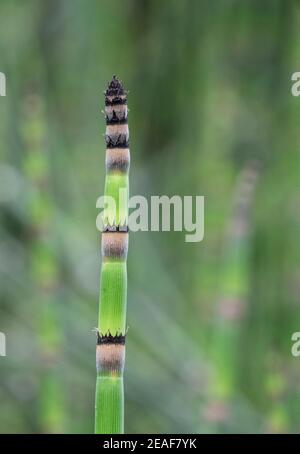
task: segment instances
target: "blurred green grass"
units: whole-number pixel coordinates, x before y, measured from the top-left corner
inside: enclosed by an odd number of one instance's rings
[[[130,236],[127,357],[125,375],[125,430],[129,433],[157,433],[298,432],[300,364],[290,353],[292,333],[300,328],[299,293],[299,133],[300,102],[290,94],[290,76],[299,69],[300,8],[296,0],[197,1],[117,0],[0,1],[0,69],[7,76],[7,96],[0,99],[0,201],[1,205],[0,272],[0,330],[7,335],[7,358],[0,358],[0,432],[92,432],[95,382],[95,337],[92,332],[97,320],[100,261],[100,236],[95,226],[97,212],[95,204],[104,187],[103,91],[113,73],[122,78],[129,91],[131,146],[131,194],[154,195],[205,195],[205,238],[201,244],[184,243],[184,233],[135,233]]]

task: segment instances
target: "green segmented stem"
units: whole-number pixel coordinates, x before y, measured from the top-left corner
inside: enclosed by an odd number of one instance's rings
[[[97,374],[95,408],[95,434],[119,434],[124,432],[124,403],[123,374],[125,354],[126,309],[127,291],[127,270],[126,266],[128,243],[128,234],[127,229],[128,221],[129,175],[129,157],[126,94],[119,80],[114,76],[105,93],[106,133],[107,148],[106,153],[106,163],[105,198],[110,197],[115,204],[107,203],[102,215],[104,229],[102,235],[102,261],[100,290],[98,332],[96,355]]]
[[[126,226],[128,222],[128,208],[129,186],[129,180],[128,175],[120,175],[115,171],[111,171],[106,175],[105,188],[105,197],[111,197],[115,204],[115,210],[110,205],[104,210],[103,215],[103,221],[104,225],[115,226]]]
[[[109,333],[124,333],[126,328],[126,306],[127,284],[127,277],[126,262],[115,262],[111,262],[103,263],[102,267],[101,276],[100,304],[99,319],[99,332],[104,334]]]
[[[97,376],[96,393],[96,409],[95,432],[97,434],[122,434],[124,431],[124,402],[123,381],[123,377],[109,377]]]

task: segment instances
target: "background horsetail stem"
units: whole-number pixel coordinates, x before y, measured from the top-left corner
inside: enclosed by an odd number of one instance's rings
[[[53,230],[53,215],[54,211],[53,200],[50,195],[49,156],[45,145],[47,134],[47,124],[45,116],[45,107],[42,96],[29,89],[24,97],[22,108],[22,137],[24,153],[23,172],[31,186],[28,196],[26,207],[30,232],[30,237],[31,252],[28,267],[33,290],[31,297],[32,312],[39,353],[43,365],[39,374],[36,374],[38,385],[37,413],[39,417],[38,431],[45,433],[63,433],[66,428],[66,412],[61,373],[63,335],[60,322],[59,303],[60,273],[55,252],[55,236]]]
[[[128,177],[130,156],[128,145],[129,134],[127,120],[127,98],[121,82],[114,76],[105,93],[106,136],[106,167],[105,196],[113,196],[116,206],[116,212],[109,207],[105,209],[103,214],[102,253],[102,264],[100,289],[99,312],[96,359],[97,374],[95,412],[95,434],[116,434],[124,432],[124,403],[123,376],[125,353],[126,309],[127,287],[127,272],[126,265],[128,245],[128,205],[129,183]]]

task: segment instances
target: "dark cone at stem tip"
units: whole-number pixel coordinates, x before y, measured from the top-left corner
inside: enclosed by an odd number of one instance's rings
[[[109,82],[108,87],[105,92],[104,90],[105,100],[105,105],[108,106],[123,105],[127,104],[127,97],[126,99],[127,92],[123,87],[122,82],[115,76],[114,75],[110,83]]]
[[[122,96],[126,95],[126,91],[124,89],[121,81],[114,75],[111,81],[109,82],[108,87],[105,92],[105,95],[108,96]]]

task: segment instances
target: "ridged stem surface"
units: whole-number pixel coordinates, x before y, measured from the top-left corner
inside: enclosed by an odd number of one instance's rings
[[[104,194],[106,198],[111,198],[114,203],[108,203],[103,211],[102,258],[100,285],[99,312],[96,358],[97,374],[95,408],[95,434],[120,434],[124,432],[124,402],[123,375],[125,355],[126,310],[127,290],[127,270],[126,265],[128,245],[128,211],[129,181],[128,177],[129,165],[129,154],[128,141],[129,137],[127,121],[127,103],[126,94],[119,80],[114,76],[105,93],[106,135],[106,174]]]

